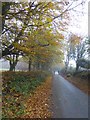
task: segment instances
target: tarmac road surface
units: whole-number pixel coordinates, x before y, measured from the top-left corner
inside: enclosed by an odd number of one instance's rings
[[[61,76],[57,74],[55,74],[53,78],[52,94],[52,98],[54,105],[52,107],[53,114],[52,118],[88,118],[88,95],[87,95],[80,90],[72,84],[70,83]]]

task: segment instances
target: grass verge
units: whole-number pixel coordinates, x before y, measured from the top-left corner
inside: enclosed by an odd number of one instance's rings
[[[2,117],[5,118],[16,118],[20,117],[25,114],[26,114],[26,110],[25,112],[26,107],[25,104],[27,99],[35,94],[34,93],[34,92],[37,87],[43,84],[48,76],[50,76],[50,74],[48,72],[44,71],[33,71],[29,72],[3,72],[2,75],[3,82],[2,89],[3,96],[2,99]]]

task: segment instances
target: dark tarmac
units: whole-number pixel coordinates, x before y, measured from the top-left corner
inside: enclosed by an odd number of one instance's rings
[[[57,74],[53,76],[53,80],[52,93],[52,98],[54,105],[52,107],[53,114],[52,118],[88,118],[88,95],[87,95],[77,88],[72,84],[70,83],[61,76]]]

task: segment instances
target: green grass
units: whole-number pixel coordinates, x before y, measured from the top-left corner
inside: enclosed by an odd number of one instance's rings
[[[14,92],[18,92],[25,95],[26,94],[27,94],[31,91],[36,87],[42,83],[45,79],[45,77],[49,74],[47,73],[42,71],[39,71],[35,72],[4,72],[2,76],[3,76],[3,84],[4,92],[8,91],[6,92],[9,93],[7,92],[11,93]]]
[[[44,82],[46,77],[50,75],[51,74],[45,71],[32,71],[30,72],[4,72],[2,73],[3,83],[2,89],[3,95],[3,99],[2,114],[3,118],[7,118],[10,117],[10,118],[14,117],[18,117],[22,114],[24,114],[25,105],[24,107],[23,105],[24,99],[33,94],[34,91],[36,87],[43,83]]]

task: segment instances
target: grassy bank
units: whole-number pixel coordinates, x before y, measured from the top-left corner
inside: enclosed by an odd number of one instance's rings
[[[34,94],[35,89],[39,86],[43,84],[48,76],[50,76],[50,73],[49,73],[45,71],[33,71],[29,72],[3,72],[2,74],[3,84],[2,88],[3,96],[2,114],[3,118],[11,118],[20,117],[20,116],[25,114],[25,108],[24,103],[25,105],[26,99],[27,99]]]

